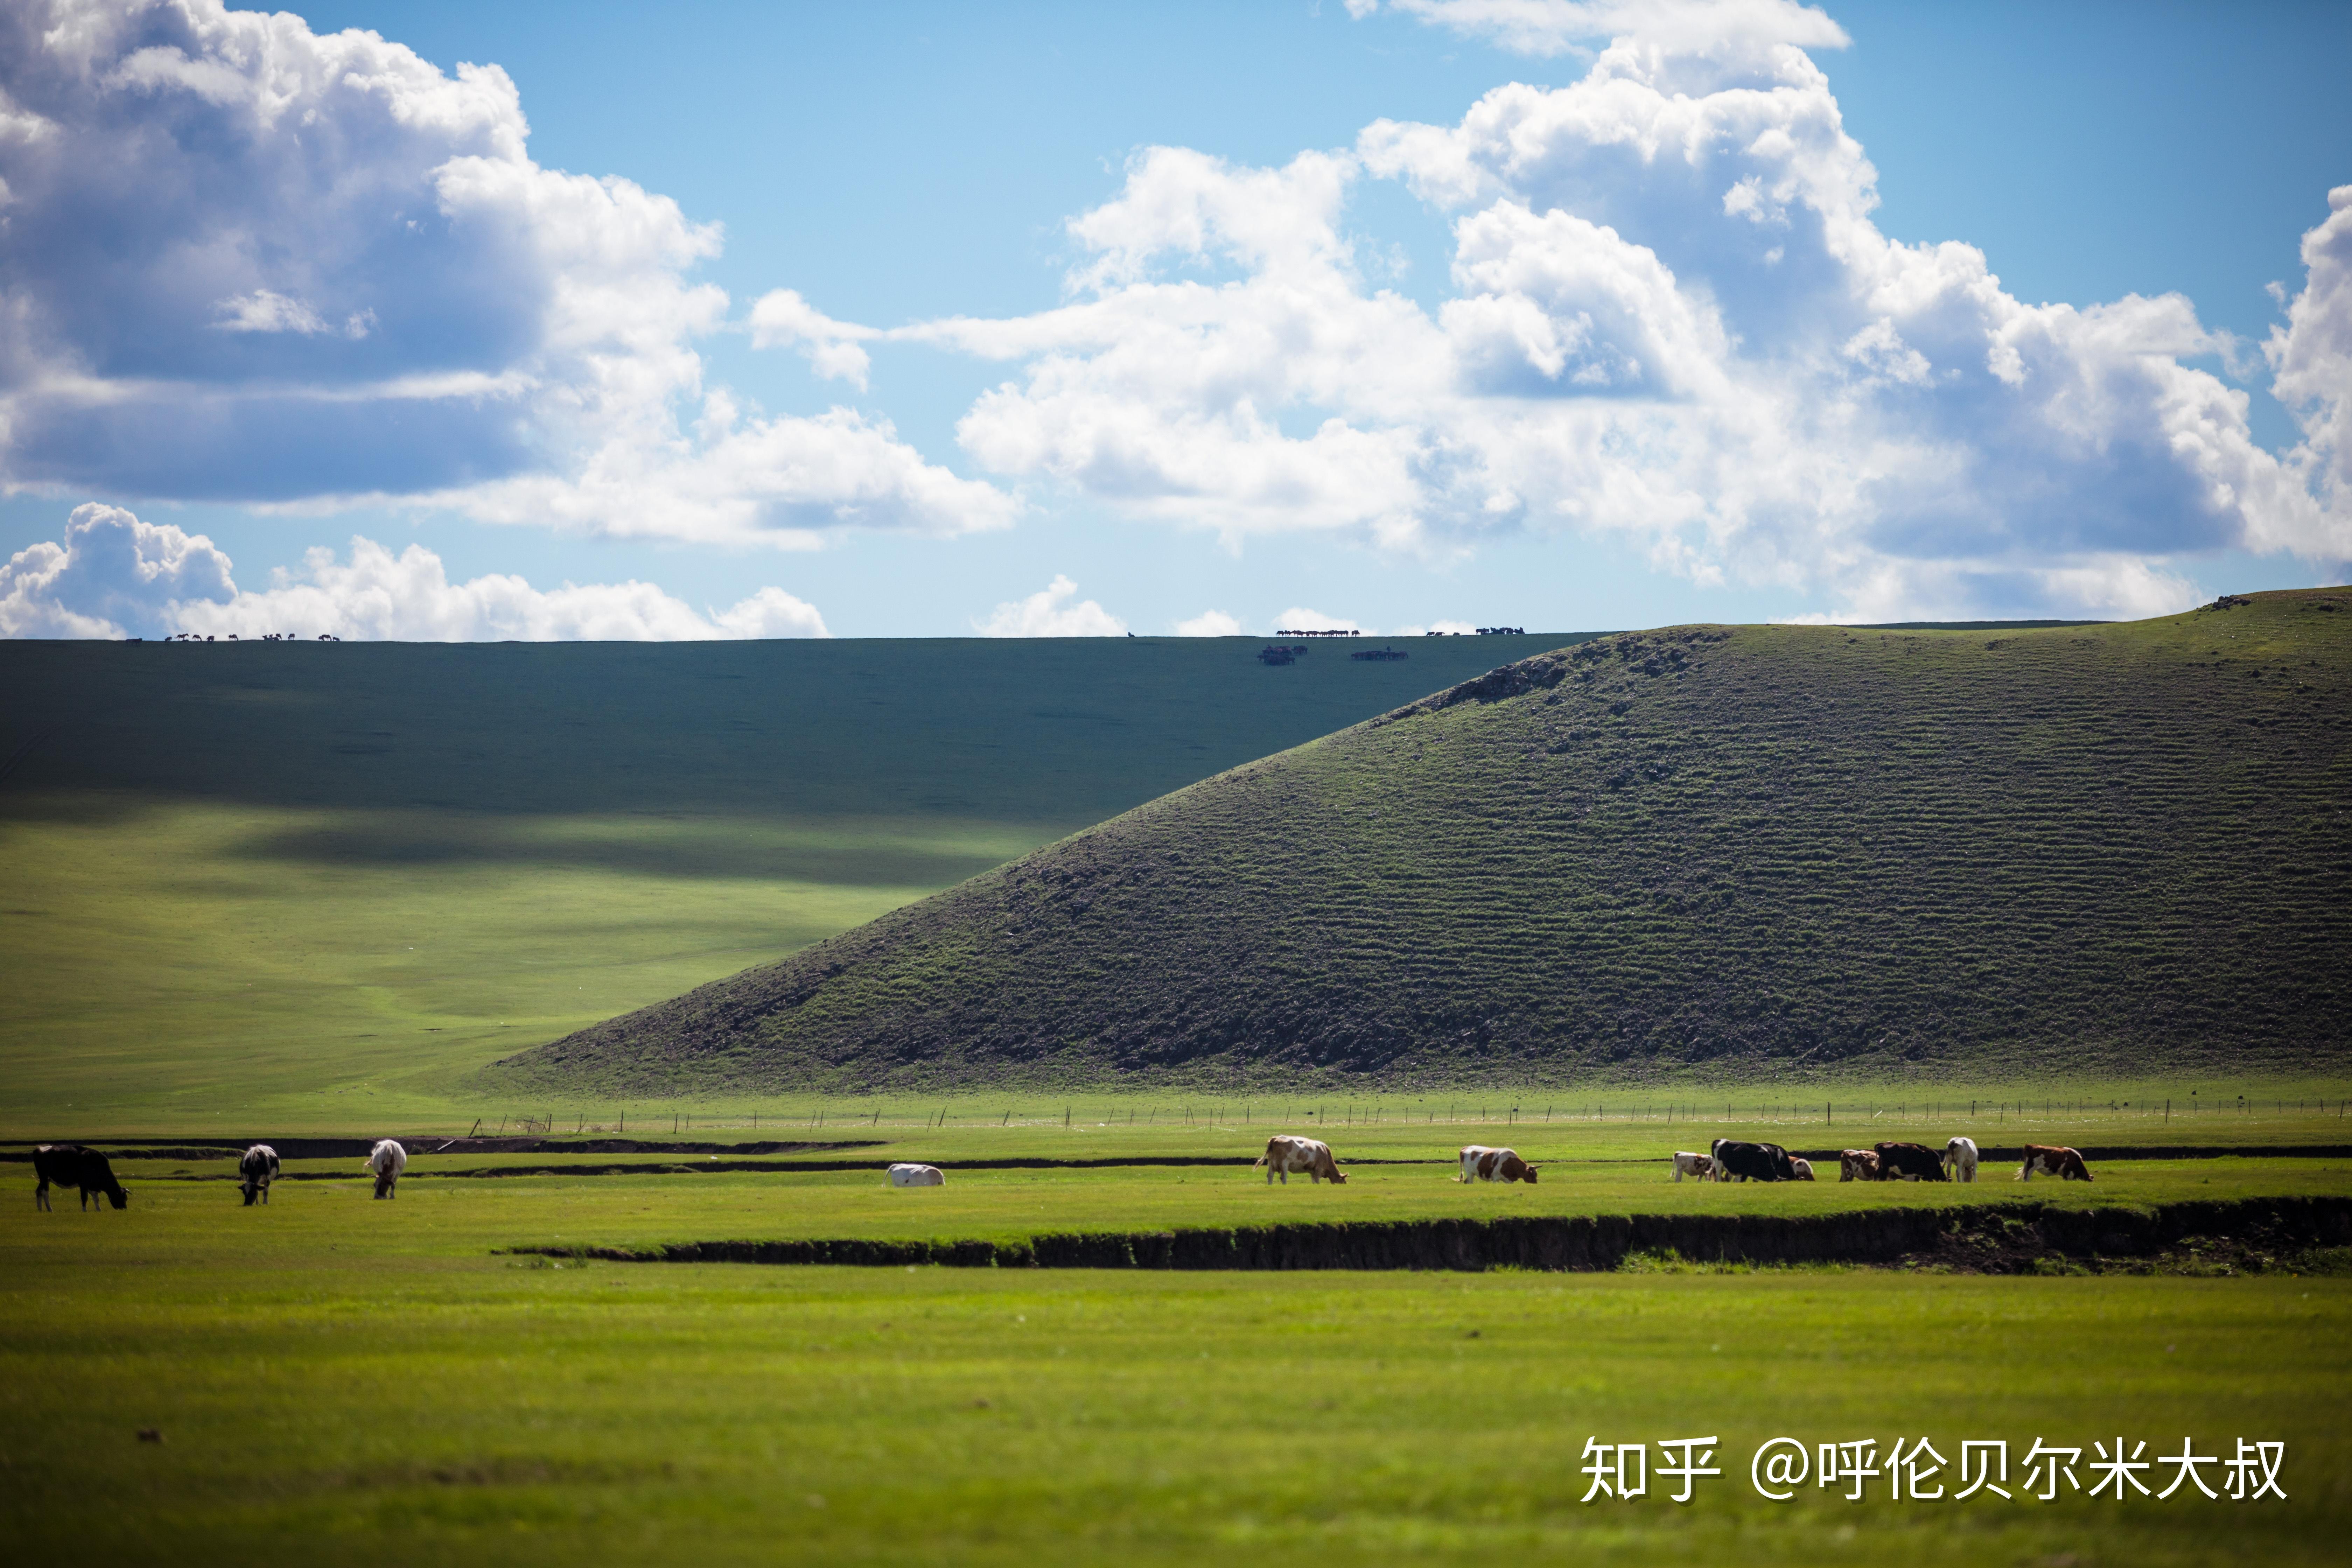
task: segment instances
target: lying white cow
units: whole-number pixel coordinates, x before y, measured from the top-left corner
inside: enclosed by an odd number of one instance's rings
[[[1678,1184],[1687,1174],[1699,1181],[1710,1181],[1714,1179],[1714,1163],[1711,1156],[1689,1152],[1675,1152],[1673,1155],[1674,1178]]]
[[[1979,1150],[1970,1138],[1957,1135],[1949,1140],[1944,1154],[1944,1163],[1954,1180],[1970,1183],[1975,1182],[1979,1160]]]
[[[1269,1138],[1265,1152],[1254,1164],[1254,1168],[1265,1167],[1269,1185],[1279,1176],[1285,1185],[1288,1173],[1307,1173],[1316,1184],[1325,1180],[1343,1185],[1349,1178],[1338,1170],[1334,1157],[1327,1143],[1300,1136],[1277,1134]]]
[[[894,1163],[888,1168],[887,1175],[890,1186],[902,1188],[916,1187],[936,1187],[944,1185],[944,1174],[940,1169],[926,1164],[908,1163]]]
[[[407,1158],[404,1146],[395,1141],[388,1139],[377,1142],[364,1164],[375,1175],[373,1197],[380,1199],[394,1197],[396,1182],[404,1172]]]

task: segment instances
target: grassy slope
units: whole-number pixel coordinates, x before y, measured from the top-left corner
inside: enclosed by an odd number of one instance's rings
[[[1741,626],[1628,634],[1534,659],[1433,700],[1193,786],[793,957],[519,1057],[500,1081],[609,1092],[1055,1081],[1160,1074],[1207,1083],[1327,1070],[1399,1082],[1693,1068],[1771,1073],[1843,1069],[2330,1070],[2341,1064],[2352,945],[2352,592],[2271,593],[2234,606],[2129,625],[2000,633]]]
[[[319,1115],[451,1114],[450,1082],[521,1039],[544,1039],[845,930],[1137,803],[1558,641],[1557,637],[1421,639],[1400,664],[1357,662],[1327,644],[1287,668],[1260,666],[1246,638],[534,646],[0,644],[0,1073],[11,1087],[0,1130],[42,1136],[58,1124],[199,1126],[249,1114],[281,1125]]]
[[[330,1553],[338,1563],[772,1563],[781,1541],[804,1561],[1171,1563],[1310,1554],[1360,1563],[1720,1562],[1831,1565],[1931,1561],[2334,1563],[2352,1517],[2342,1339],[2352,1327],[2352,1289],[2343,1279],[1961,1279],[1804,1270],[1741,1276],[1246,1275],[528,1265],[486,1254],[485,1241],[602,1233],[709,1235],[713,1206],[751,1208],[752,1182],[412,1183],[395,1204],[370,1204],[362,1182],[292,1185],[268,1209],[240,1210],[228,1188],[147,1183],[124,1214],[0,1212],[0,1526],[26,1561],[207,1563]],[[1961,1438],[2009,1438],[2014,1479],[2029,1444],[2131,1440],[2227,1452],[2236,1438],[2285,1441],[2287,1506],[2151,1499],[1889,1503],[1881,1479],[1860,1505],[1811,1487],[1786,1506],[1753,1495],[1744,1461],[1765,1437],[1887,1442],[1899,1431],[1955,1458]],[[1685,1509],[1664,1499],[1583,1507],[1582,1444],[1717,1435],[1725,1472]],[[1294,1207],[1354,1195],[1352,1188],[1273,1194]]]

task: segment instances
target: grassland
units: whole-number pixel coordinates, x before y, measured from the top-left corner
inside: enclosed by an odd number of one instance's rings
[[[1806,1077],[2084,1070],[2116,1076],[2341,1070],[2352,920],[2352,592],[2285,592],[2147,623],[1999,634],[1771,626],[1628,633],[1535,658],[1344,731],[1193,785],[789,958],[514,1058],[499,1081],[582,1093],[733,1093],[1124,1080],[1243,1091],[1255,1083],[1509,1084],[1696,1073],[1801,1083]]]
[[[0,1527],[26,1561],[203,1563],[330,1552],[340,1562],[891,1561],[1192,1563],[1302,1551],[1359,1562],[1739,1561],[1811,1564],[1948,1561],[2333,1563],[2352,1512],[2342,1338],[2352,1330],[2352,1278],[1980,1279],[1821,1268],[1743,1273],[1249,1275],[557,1264],[491,1250],[526,1240],[605,1244],[731,1235],[1017,1233],[1034,1226],[1357,1213],[1500,1212],[1529,1205],[1758,1206],[1923,1200],[1923,1187],[1704,1188],[1599,1164],[1562,1163],[1539,1188],[1459,1188],[1434,1167],[1364,1166],[1345,1188],[1275,1187],[1238,1171],[969,1172],[937,1192],[888,1192],[869,1173],[438,1179],[424,1155],[394,1204],[346,1179],[289,1182],[253,1210],[205,1163],[131,1167],[132,1207],[92,1216],[0,1205]],[[2089,1446],[2122,1436],[2161,1450],[2284,1440],[2288,1505],[2155,1499],[1891,1502],[1880,1479],[1859,1505],[1811,1486],[1786,1506],[1759,1500],[1744,1470],[1765,1437],[1890,1442],[1898,1433],[1954,1458],[1964,1437]],[[2034,1189],[2066,1203],[2147,1202],[2164,1193],[2347,1191],[2343,1161],[2117,1163],[2095,1188]],[[1583,1442],[1717,1436],[1723,1470],[1684,1509],[1664,1498],[1584,1507]],[[1139,1148],[1110,1129],[1070,1130],[1063,1148],[1090,1153]],[[996,1146],[977,1128],[907,1135],[975,1149]],[[1223,1150],[1223,1135],[1199,1127],[1152,1146]],[[1968,1196],[2015,1197],[2009,1183],[1980,1183]]]
[[[1250,639],[962,640],[651,646],[145,645],[0,642],[0,1071],[10,1086],[0,1133],[267,1118],[455,1115],[457,1080],[495,1057],[797,949],[1183,784],[1570,637],[1417,640],[1400,664],[1357,662],[1322,645],[1288,668],[1261,666]]]

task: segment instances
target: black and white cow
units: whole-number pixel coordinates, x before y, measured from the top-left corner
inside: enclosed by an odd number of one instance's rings
[[[1880,1142],[1873,1147],[1878,1157],[1881,1180],[1917,1179],[1925,1181],[1944,1182],[1948,1180],[1942,1157],[1936,1152],[1920,1143],[1905,1142]]]
[[[1779,1144],[1719,1139],[1713,1142],[1711,1152],[1717,1180],[1792,1181],[1801,1179],[1787,1151]]]
[[[280,1160],[274,1149],[267,1144],[257,1144],[250,1147],[239,1160],[240,1183],[245,1206],[252,1206],[257,1200],[267,1206],[270,1186],[280,1173]]]
[[[51,1185],[77,1187],[85,1212],[101,1193],[117,1211],[127,1207],[128,1193],[118,1182],[105,1155],[82,1145],[68,1143],[37,1145],[34,1157],[37,1178],[37,1210],[51,1210],[48,1194]]]

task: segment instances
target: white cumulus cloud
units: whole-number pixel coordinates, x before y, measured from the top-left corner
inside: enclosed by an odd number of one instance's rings
[[[1092,600],[1076,601],[1077,585],[1066,575],[1057,574],[1046,588],[1020,601],[1000,603],[985,621],[974,621],[975,628],[986,637],[1118,637],[1127,634],[1126,625]]]
[[[1212,608],[1199,616],[1176,622],[1175,632],[1178,636],[1213,637],[1242,635],[1243,627],[1239,620],[1232,615]]]
[[[762,415],[705,385],[696,340],[726,326],[728,296],[691,273],[720,249],[721,232],[626,179],[563,173],[534,163],[516,84],[495,65],[442,70],[400,44],[358,30],[320,36],[297,16],[227,10],[218,0],[12,0],[0,23],[0,488],[268,502],[406,499],[479,518],[611,533],[809,545],[827,528],[856,526],[950,534],[1009,523],[1017,503],[1002,490],[925,461],[882,421],[843,407],[815,417]],[[810,345],[817,369],[863,386],[864,356],[844,331]]]
[[[1113,198],[1072,220],[1066,303],[1027,318],[932,321],[894,332],[1016,365],[960,423],[964,449],[999,475],[1047,478],[1128,517],[1208,528],[1225,537],[1309,530],[1394,551],[1445,555],[1507,532],[1569,531],[1625,541],[1654,565],[1706,586],[1735,582],[1821,594],[1868,616],[2138,613],[2183,607],[2194,597],[2186,562],[2234,547],[2336,561],[2352,552],[2346,385],[2352,384],[2352,223],[2344,207],[2305,241],[2307,282],[2267,350],[2280,395],[2302,412],[2304,442],[2282,457],[2254,441],[2244,393],[2197,362],[2236,354],[2180,295],[2032,306],[2007,293],[1974,246],[1891,241],[1874,224],[1877,177],[1807,47],[1844,40],[1818,10],[1775,3],[1638,6],[1428,3],[1395,7],[1529,47],[1624,27],[1569,87],[1497,87],[1452,126],[1378,121],[1349,147],[1259,169],[1166,146],[1137,153]],[[1453,223],[1452,292],[1433,310],[1376,284],[1358,264],[1349,194],[1366,179],[1399,180]]]
[[[184,632],[218,637],[278,635],[412,641],[544,640],[678,640],[827,636],[815,608],[774,586],[764,587],[728,609],[699,614],[651,584],[572,584],[541,592],[519,576],[495,574],[453,584],[436,554],[414,543],[399,552],[363,538],[353,538],[348,561],[321,547],[310,550],[299,571],[277,571],[268,588],[241,591],[233,579],[230,558],[205,536],[147,521],[121,508],[89,503],[71,512],[61,542],[36,544],[0,565],[0,636],[49,637],[164,637]]]
[[[1295,605],[1283,611],[1275,618],[1276,630],[1311,631],[1362,631],[1366,629],[1355,621],[1331,616],[1311,608]]]

